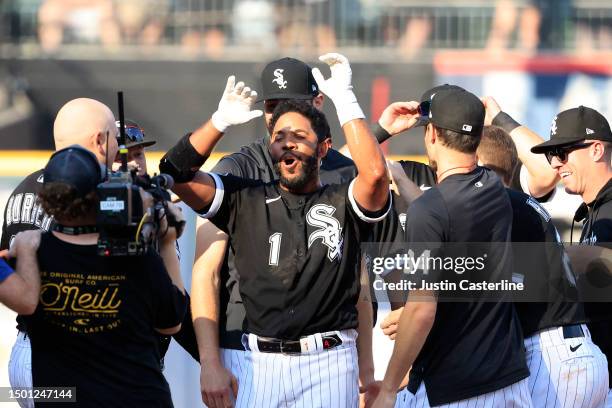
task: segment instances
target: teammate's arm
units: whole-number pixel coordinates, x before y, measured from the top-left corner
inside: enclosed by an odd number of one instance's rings
[[[0,301],[8,307],[21,315],[28,315],[33,314],[37,307],[40,293],[40,276],[36,253],[40,242],[41,230],[20,232],[15,238],[13,244],[8,252],[8,256],[17,258],[16,270],[13,272],[7,264],[2,260],[0,261],[3,265],[0,268]]]
[[[413,300],[407,302],[400,317],[394,347],[384,378],[379,397],[373,407],[393,407],[395,402],[397,390],[422,348],[433,325],[435,319],[437,304],[434,293],[430,291],[415,290],[410,293],[411,299],[419,299],[419,301]]]
[[[413,127],[417,122],[417,117],[413,114],[418,108],[418,102],[410,101],[393,102],[384,109],[378,122],[373,126],[372,131],[378,142],[382,143],[388,139]],[[338,150],[345,156],[351,157],[347,143]]]
[[[194,265],[192,275],[192,316],[197,339],[200,358],[201,370],[200,383],[203,402],[208,406],[230,406],[231,401],[237,396],[237,379],[221,364],[219,344],[219,308],[220,274],[226,251],[228,236],[211,222],[203,219],[198,219],[196,235],[196,248]]]
[[[326,80],[317,68],[313,69],[313,75],[323,93],[327,95],[335,105],[339,120],[346,138],[352,158],[359,173],[354,182],[352,194],[357,204],[369,211],[380,211],[389,200],[389,179],[384,156],[377,141],[372,134],[365,120],[365,116],[361,110],[352,89],[352,72],[348,60],[343,55],[335,53],[322,55],[319,59],[329,65],[331,70],[331,77]]]
[[[190,135],[183,138],[171,149],[165,154],[160,163],[160,171],[169,174],[175,179],[175,184],[172,190],[194,210],[200,210],[210,205],[215,197],[216,185],[213,177],[206,173],[199,171],[228,127],[245,123],[264,114],[261,110],[250,110],[258,94],[253,91],[242,82],[235,83],[235,76],[230,76],[217,110],[207,122]]]
[[[360,393],[365,393],[364,398],[364,403],[369,406],[368,401],[374,399],[377,393],[379,384],[374,381],[374,368],[372,342],[373,313],[369,287],[369,279],[365,260],[361,261],[361,289],[358,302],[356,306],[358,314],[358,335],[356,345],[358,354],[359,376]]]
[[[527,171],[527,193],[537,198],[545,196],[553,190],[560,179],[556,172],[549,164],[544,155],[532,153],[530,149],[534,146],[545,141],[540,136],[525,126],[521,125],[512,119],[509,115],[502,111],[497,102],[492,97],[488,96],[481,99],[486,109],[485,125],[493,125],[501,127],[510,135],[516,146],[518,155],[520,160]]]

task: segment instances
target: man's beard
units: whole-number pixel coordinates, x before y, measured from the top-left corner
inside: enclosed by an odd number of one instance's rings
[[[291,178],[286,178],[281,170],[281,165],[282,159],[274,163],[274,169],[279,178],[280,183],[288,189],[296,191],[302,190],[312,179],[318,175],[318,161],[316,155],[308,156],[301,160],[297,156],[292,154],[293,158],[300,161],[301,165],[297,175]]]
[[[429,163],[429,167],[436,173],[438,168],[437,163],[437,162],[430,157],[428,159]]]

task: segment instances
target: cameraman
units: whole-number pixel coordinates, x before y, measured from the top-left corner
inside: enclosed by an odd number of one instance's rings
[[[178,332],[185,310],[185,296],[174,245],[177,231],[162,224],[160,229],[167,232],[160,238],[160,253],[165,260],[167,272],[161,257],[152,250],[141,256],[119,257],[97,257],[98,234],[95,225],[97,204],[96,186],[103,179],[103,172],[94,155],[77,145],[55,152],[44,171],[44,184],[39,196],[42,206],[57,221],[53,231],[42,234],[38,254],[41,280],[40,301],[35,313],[26,319],[32,346],[32,377],[34,387],[75,387],[79,403],[89,406],[172,406],[169,387],[161,372],[159,353],[157,346],[157,333],[168,335]],[[175,216],[180,214],[170,207]]]

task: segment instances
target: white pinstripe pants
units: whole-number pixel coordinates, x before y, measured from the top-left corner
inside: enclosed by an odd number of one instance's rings
[[[357,408],[359,395],[357,351],[355,343],[356,335],[354,330],[340,332],[343,344],[331,349],[304,354],[265,353],[256,351],[244,351],[244,365],[240,366],[238,380],[239,389],[235,407],[272,408],[282,407],[309,408]]]
[[[526,354],[528,365],[530,370],[529,387],[534,406],[543,408],[554,407],[580,408],[603,407],[609,390],[607,364],[606,356],[601,352],[598,346],[593,343],[586,325],[581,325],[586,337],[564,339],[562,326],[542,331],[535,335],[525,339]]]
[[[528,389],[528,380],[525,379],[511,385],[495,391],[475,397],[442,405],[435,407],[448,408],[527,408],[538,407],[532,404]],[[430,406],[427,396],[424,382],[422,382],[416,394],[402,407],[413,408],[429,408]]]
[[[25,389],[32,388],[31,353],[31,349],[30,340],[24,332],[19,332],[16,340],[11,352],[9,363],[9,381],[12,388]],[[18,402],[21,408],[34,408],[34,403],[32,399],[25,398],[27,399],[19,399]]]

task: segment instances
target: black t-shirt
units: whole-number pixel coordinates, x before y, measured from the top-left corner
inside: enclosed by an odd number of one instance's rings
[[[594,245],[612,249],[612,178],[600,191],[592,203],[586,204],[583,203],[576,213],[575,220],[583,220],[583,227],[580,239],[581,245]],[[589,322],[588,326],[593,340],[605,354],[608,360],[608,372],[612,379],[612,304],[607,302],[585,302],[585,310]],[[608,280],[609,276],[604,279]]]
[[[8,199],[4,212],[4,219],[2,227],[2,235],[0,241],[0,250],[8,248],[13,239],[19,232],[37,229],[48,231],[52,228],[54,221],[53,217],[45,213],[37,198],[43,186],[43,168],[29,175],[17,186]],[[177,341],[195,360],[199,361],[198,349],[189,309],[180,331],[173,336]],[[162,358],[165,354],[170,344],[170,336],[160,336],[159,342]],[[17,328],[21,331],[27,331],[24,319],[18,315],[17,320]]]
[[[582,303],[578,302],[576,279],[558,233],[548,213],[533,197],[517,191],[506,189],[511,201],[513,213],[512,236],[514,255],[514,271],[522,276],[526,288],[525,299],[517,299],[515,305],[521,324],[524,336],[528,337],[543,329],[570,324],[582,323],[586,320]],[[540,302],[534,302],[538,299],[547,300]]]
[[[416,391],[421,380],[425,382],[429,401],[434,406],[473,397],[505,387],[527,377],[529,373],[526,365],[520,325],[512,303],[491,301],[487,302],[476,297],[472,300],[461,302],[438,302],[434,324],[421,351],[413,364],[409,389]],[[488,264],[496,265],[494,275],[489,267],[485,271],[490,274],[489,281],[497,282],[504,278],[511,281],[512,265],[509,257],[512,216],[510,201],[500,180],[494,172],[484,168],[479,168],[467,174],[456,174],[450,176],[415,200],[407,213],[405,238],[407,243],[442,243],[490,243]],[[470,279],[471,272],[467,271],[463,277]],[[447,276],[439,275],[440,281]]]
[[[0,242],[0,250],[9,248],[10,244],[17,233],[24,231],[40,229],[48,232],[53,222],[53,218],[45,213],[38,200],[38,195],[42,188],[43,178],[43,170],[38,170],[25,178],[15,189],[10,195],[4,210],[4,219],[2,227],[2,236]]]
[[[219,336],[220,347],[240,350],[244,350],[241,341],[245,319],[245,311],[240,296],[238,282],[238,275],[234,262],[234,255],[228,245],[224,262],[221,269],[220,286],[225,289],[220,291]],[[214,167],[212,171],[218,174],[228,174],[247,179],[258,180],[264,183],[269,183],[278,179],[269,151],[267,139],[260,139],[242,147],[239,151],[223,157]],[[353,179],[356,175],[356,168],[352,160],[335,150],[331,149],[323,160],[320,169],[320,177],[323,184],[339,184]]]
[[[352,184],[326,185],[314,193],[297,195],[282,190],[277,182],[262,184],[255,181],[210,173],[215,179],[217,192],[206,216],[219,228],[229,234],[229,246],[236,255],[234,259],[239,276],[239,289],[246,311],[247,331],[261,336],[285,339],[296,339],[309,334],[357,327],[356,304],[360,288],[359,265],[360,241],[370,233],[370,223],[385,216],[387,209],[378,214],[364,214],[352,197]]]
[[[34,387],[65,386],[76,386],[77,401],[83,406],[172,407],[172,402],[168,385],[161,371],[156,328],[161,329],[174,327],[183,321],[185,310],[185,298],[172,283],[159,256],[152,252],[141,257],[97,257],[95,245],[75,245],[59,240],[50,232],[42,235],[38,256],[41,273],[41,290],[40,301],[35,313],[26,317],[32,348],[32,374]]]

